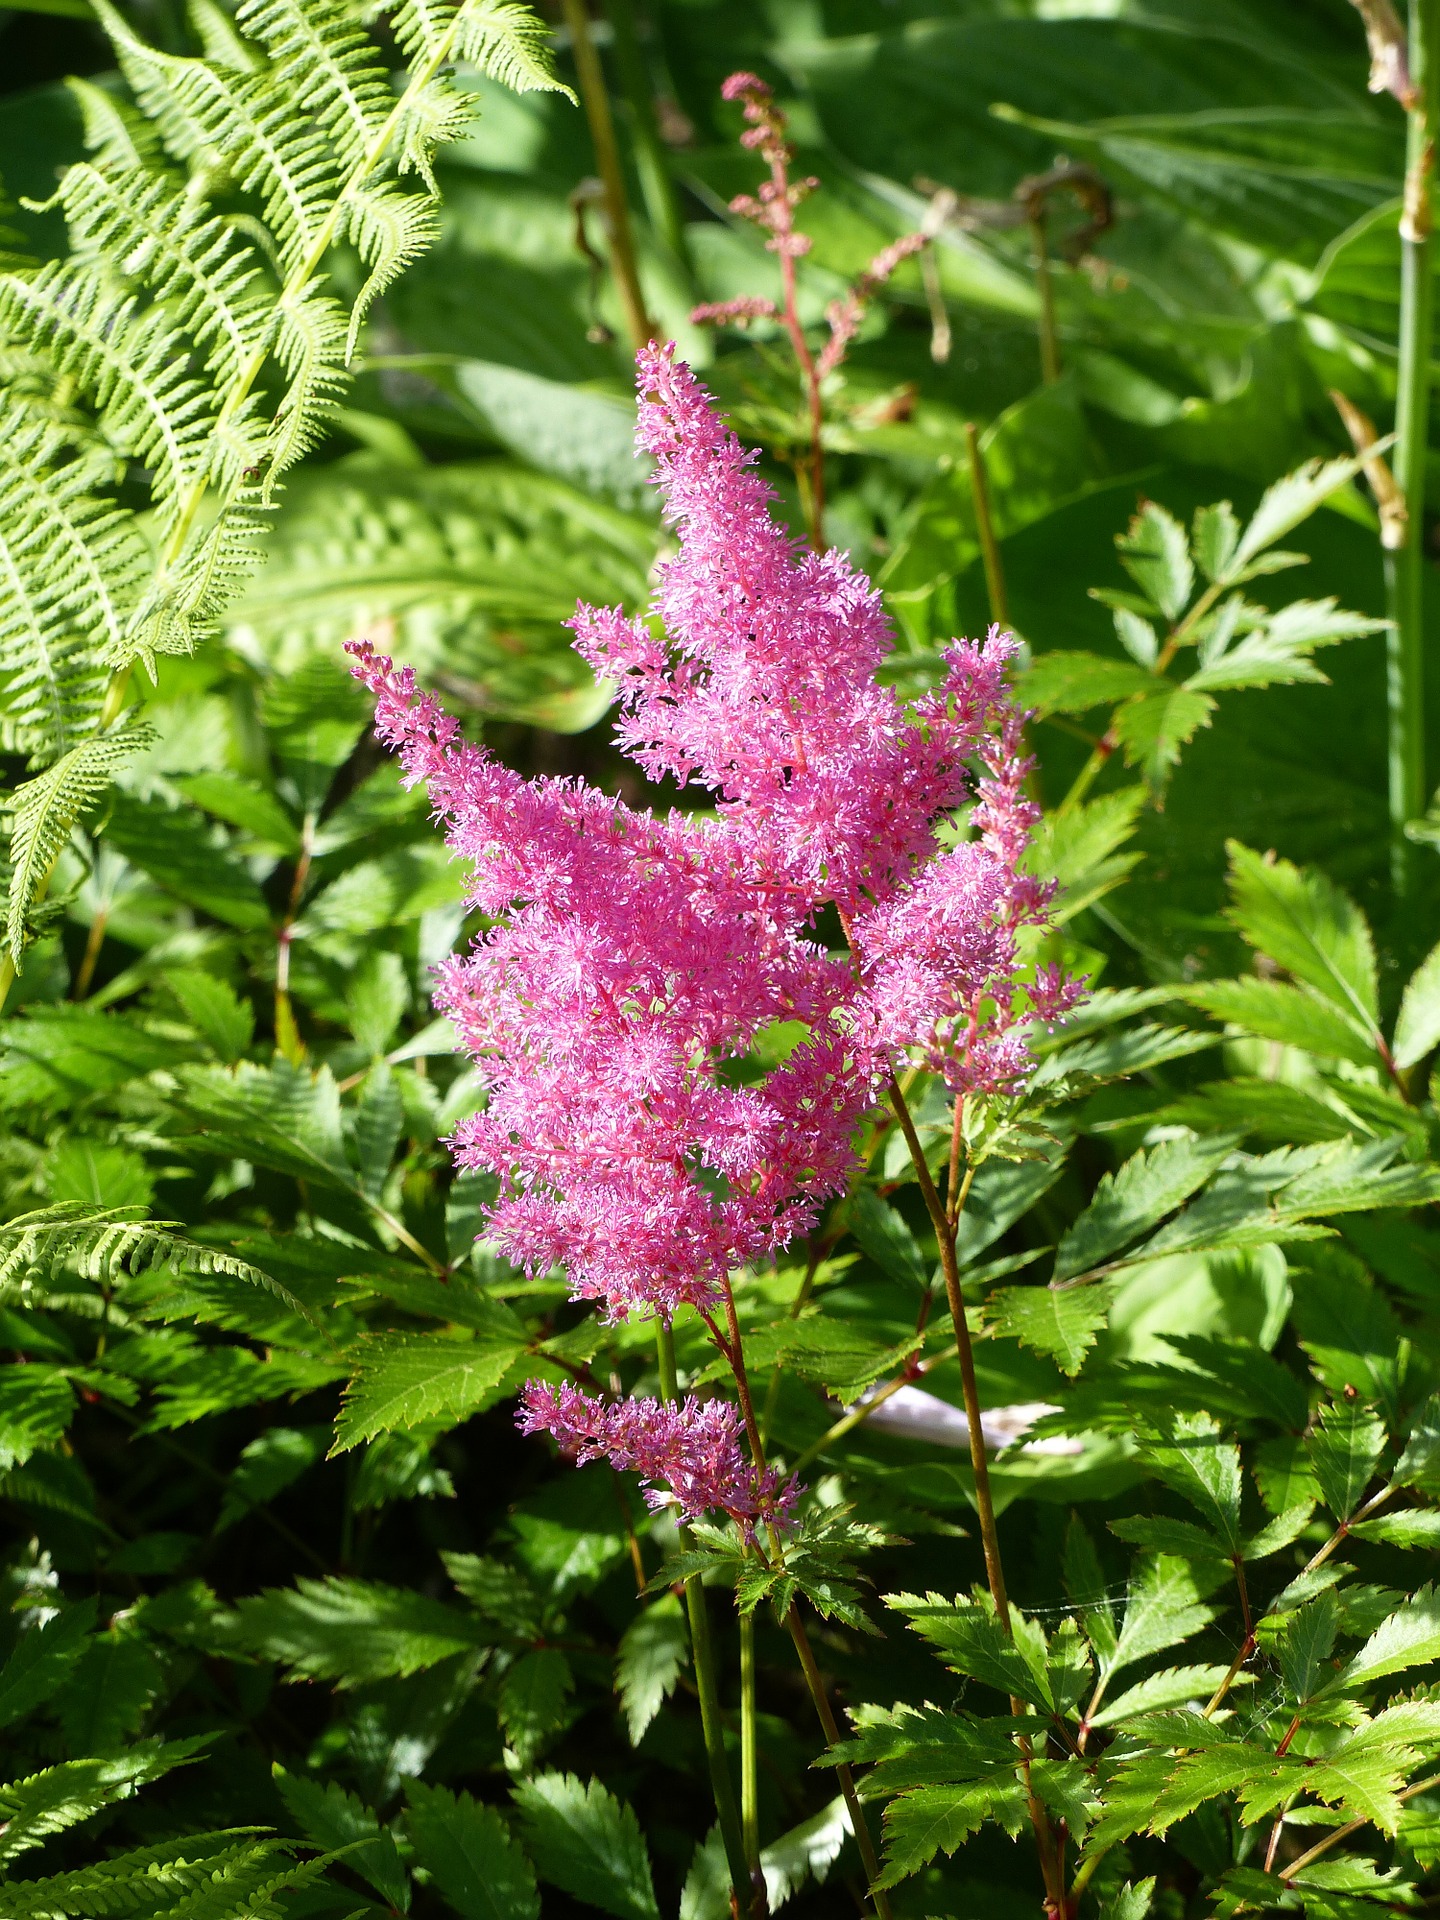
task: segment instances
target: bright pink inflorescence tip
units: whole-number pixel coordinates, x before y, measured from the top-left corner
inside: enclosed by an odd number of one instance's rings
[[[354,671],[376,695],[376,728],[446,821],[448,843],[471,866],[470,899],[490,922],[470,950],[441,967],[437,998],[482,1073],[488,1100],[451,1141],[459,1164],[500,1176],[487,1230],[499,1250],[532,1274],[564,1267],[575,1295],[600,1300],[609,1316],[715,1306],[733,1269],[774,1256],[848,1182],[855,1132],[899,1056],[924,1059],[959,1092],[1011,1091],[1028,1071],[1027,1028],[1064,1011],[1077,989],[1050,971],[1021,988],[1020,933],[1043,922],[1049,890],[1021,870],[1036,811],[1025,795],[1022,720],[1005,682],[1016,644],[1004,633],[950,647],[940,689],[909,707],[876,678],[891,637],[879,597],[843,554],[802,552],[771,516],[772,493],[672,346],[640,353],[638,444],[650,455],[679,551],[660,568],[655,610],[666,637],[617,609],[579,608],[575,644],[617,699],[619,743],[650,777],[699,788],[714,811],[656,816],[573,779],[524,779],[463,738],[457,722],[365,642],[353,643]],[[590,1413],[578,1445],[647,1460],[687,1512],[698,1497],[740,1517],[779,1496],[731,1477],[720,1403],[686,1403],[684,1411]],[[837,908],[852,952],[834,956],[813,934],[819,914]],[[939,851],[936,829],[968,805],[974,837]],[[696,1479],[660,1446],[692,1434]],[[567,1419],[588,1401],[554,1400]]]
[[[579,1463],[604,1457],[621,1470],[635,1472],[646,1484],[646,1499],[652,1507],[674,1506],[680,1519],[691,1520],[708,1511],[724,1512],[748,1534],[762,1518],[780,1527],[788,1526],[796,1494],[794,1479],[783,1479],[771,1468],[760,1474],[743,1456],[735,1407],[723,1401],[687,1397],[671,1405],[639,1396],[611,1402],[587,1395],[569,1384],[554,1388],[531,1382],[523,1391],[519,1424],[524,1433],[550,1432],[560,1448]]]

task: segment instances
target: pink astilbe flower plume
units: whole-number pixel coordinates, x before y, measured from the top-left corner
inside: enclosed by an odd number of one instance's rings
[[[703,788],[714,812],[655,816],[572,779],[524,779],[463,738],[458,723],[366,642],[352,643],[356,673],[376,695],[376,725],[413,782],[425,781],[452,848],[470,864],[469,898],[489,922],[470,950],[443,965],[436,997],[483,1074],[487,1103],[452,1139],[458,1163],[500,1176],[487,1230],[502,1252],[531,1273],[563,1267],[575,1296],[598,1299],[609,1316],[718,1306],[733,1269],[774,1256],[849,1181],[856,1129],[901,1055],[928,1061],[959,1091],[1012,1091],[1027,1072],[1026,1027],[1063,1009],[1074,988],[1050,973],[1019,987],[1021,930],[1043,921],[1048,892],[1021,869],[1036,811],[1024,795],[1023,721],[1005,685],[1015,643],[1002,633],[951,647],[939,691],[910,707],[876,679],[891,636],[878,595],[842,554],[801,552],[771,516],[772,495],[692,374],[667,347],[639,354],[639,445],[651,455],[679,552],[660,569],[653,628],[614,609],[579,608],[575,644],[618,697],[617,739],[649,775]],[[784,1517],[778,1488],[741,1482],[733,1417],[721,1404],[592,1403],[570,1391],[531,1394],[525,1419],[669,1486],[683,1510]],[[751,1047],[780,1023],[800,1044],[763,1072]],[[852,952],[834,956],[814,936],[819,915],[838,908]],[[938,853],[937,827],[968,804],[976,837]]]
[[[646,1484],[645,1497],[654,1509],[673,1504],[681,1520],[691,1520],[708,1511],[724,1512],[748,1534],[763,1517],[780,1526],[788,1525],[795,1497],[795,1485],[769,1468],[762,1474],[747,1461],[740,1446],[738,1414],[727,1402],[686,1397],[670,1405],[639,1396],[612,1403],[587,1395],[567,1383],[557,1389],[531,1382],[523,1391],[519,1423],[523,1433],[550,1432],[561,1449],[580,1463],[604,1457],[619,1469],[637,1473]]]

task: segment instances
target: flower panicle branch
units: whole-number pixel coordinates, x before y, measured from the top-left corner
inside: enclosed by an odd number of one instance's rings
[[[579,1464],[604,1457],[616,1468],[640,1475],[647,1502],[653,1509],[674,1508],[680,1520],[689,1522],[712,1510],[728,1515],[749,1539],[760,1522],[786,1531],[792,1524],[797,1487],[771,1467],[761,1472],[743,1454],[737,1410],[725,1401],[687,1396],[671,1404],[638,1395],[610,1403],[566,1383],[557,1388],[531,1382],[524,1390],[519,1424],[524,1433],[550,1432],[560,1450]]]
[[[804,461],[796,460],[796,470],[804,485],[812,546],[823,549],[824,472],[822,384],[843,362],[872,300],[904,260],[930,246],[937,228],[931,223],[884,246],[844,295],[827,304],[828,339],[818,352],[812,350],[799,312],[796,264],[811,248],[811,238],[796,226],[795,211],[820,184],[815,176],[793,177],[795,150],[788,138],[787,116],[776,104],[771,88],[753,72],[733,73],[720,88],[723,100],[742,103],[746,125],[740,136],[742,146],[761,155],[770,173],[753,194],[739,194],[730,201],[730,211],[755,223],[766,235],[765,248],[779,257],[781,302],[750,295],[697,305],[689,315],[693,323],[745,327],[762,318],[778,320],[789,339],[804,390],[810,444]],[[927,283],[933,309],[935,290]]]

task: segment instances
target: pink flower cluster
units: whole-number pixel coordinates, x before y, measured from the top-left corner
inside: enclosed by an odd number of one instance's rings
[[[782,1527],[789,1524],[795,1496],[794,1480],[782,1480],[773,1468],[759,1473],[742,1454],[735,1408],[720,1400],[701,1401],[690,1395],[672,1405],[639,1396],[609,1403],[566,1384],[557,1389],[531,1382],[524,1390],[518,1424],[524,1433],[550,1432],[560,1449],[579,1463],[605,1457],[619,1470],[636,1472],[646,1484],[646,1500],[655,1509],[673,1502],[681,1519],[690,1520],[707,1511],[726,1512],[748,1534],[762,1517]]]
[[[876,676],[891,639],[879,597],[842,554],[800,552],[770,515],[771,492],[673,348],[641,352],[638,443],[651,454],[679,551],[660,568],[654,622],[583,606],[574,620],[579,650],[617,695],[619,742],[650,776],[704,789],[714,811],[654,815],[572,779],[524,779],[463,738],[458,723],[365,642],[352,644],[356,673],[376,694],[376,727],[446,820],[449,845],[471,865],[470,898],[489,923],[470,951],[442,967],[437,997],[484,1076],[488,1103],[454,1135],[457,1161],[502,1177],[487,1226],[499,1249],[531,1273],[564,1267],[576,1296],[600,1299],[609,1315],[716,1306],[735,1267],[765,1259],[809,1226],[851,1173],[854,1133],[899,1055],[918,1050],[960,1090],[1006,1090],[1026,1071],[1025,1025],[1060,1010],[1069,990],[1052,978],[1018,989],[1018,933],[1043,919],[1047,891],[1018,870],[1035,812],[1024,795],[1019,716],[1004,684],[1015,644],[1005,635],[951,647],[942,688],[908,708]],[[647,1459],[690,1511],[706,1487],[727,1492],[700,1503],[756,1513],[775,1490],[742,1491],[722,1442],[729,1416],[705,1406],[580,1415],[584,1398],[539,1397],[525,1417],[619,1458]],[[936,827],[969,803],[978,835],[937,856]],[[815,935],[819,915],[837,908],[852,951],[833,955]],[[685,1481],[679,1458],[711,1463]]]
[[[741,194],[730,201],[731,211],[750,219],[770,235],[765,246],[789,264],[810,250],[811,240],[794,226],[794,210],[820,184],[813,176],[793,182],[788,172],[795,151],[786,138],[787,118],[774,102],[772,91],[757,75],[742,71],[731,75],[721,87],[722,99],[743,102],[747,125],[740,142],[748,149],[758,149],[770,168],[770,179],[760,185],[756,195]],[[815,379],[823,379],[842,363],[870,302],[903,261],[930,244],[930,232],[920,230],[897,238],[878,253],[842,298],[830,301],[825,311],[831,335],[812,365]],[[692,323],[746,327],[754,320],[781,317],[776,302],[761,296],[739,296],[725,301],[701,303],[690,311]]]

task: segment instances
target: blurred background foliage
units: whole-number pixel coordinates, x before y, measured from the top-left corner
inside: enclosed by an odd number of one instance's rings
[[[588,1364],[600,1336],[567,1318],[562,1284],[519,1281],[470,1248],[484,1192],[450,1176],[442,1138],[478,1097],[426,1003],[427,971],[466,931],[458,874],[375,746],[338,643],[377,622],[485,742],[525,771],[579,773],[638,798],[564,624],[578,598],[639,608],[666,538],[631,450],[630,346],[583,185],[596,169],[584,116],[560,94],[516,95],[476,77],[478,119],[441,157],[442,235],[373,310],[345,405],[287,485],[264,563],[228,608],[219,645],[159,665],[151,746],[65,856],[57,920],[29,955],[6,1012],[0,1092],[7,1207],[145,1208],[215,1251],[214,1272],[99,1254],[6,1293],[0,1343],[31,1363],[0,1386],[13,1634],[89,1584],[115,1604],[55,1656],[54,1710],[20,1736],[33,1763],[117,1753],[140,1734],[198,1745],[152,1803],[119,1764],[73,1857],[52,1842],[46,1869],[177,1833],[254,1824],[350,1853],[338,1874],[273,1893],[284,1911],[407,1911],[473,1916],[534,1913],[530,1871],[469,1789],[529,1777],[520,1826],[554,1841],[545,1912],[713,1910],[691,1857],[708,1826],[696,1714],[654,1715],[684,1676],[679,1616],[652,1609],[615,1703],[615,1647],[634,1611],[634,1561],[658,1564],[640,1503],[597,1467],[575,1476],[514,1435],[505,1393],[564,1337]],[[801,310],[814,321],[883,245],[956,196],[932,253],[949,357],[936,359],[937,305],[915,260],[896,273],[827,394],[828,534],[885,587],[897,627],[896,678],[924,686],[942,642],[991,618],[965,424],[980,428],[1012,622],[1038,656],[1078,649],[1125,664],[1101,590],[1127,586],[1113,543],[1147,498],[1180,518],[1222,497],[1245,519],[1269,484],[1310,457],[1349,450],[1331,387],[1387,427],[1395,389],[1402,114],[1367,91],[1363,29],[1349,0],[606,0],[592,19],[620,130],[646,304],[755,443],[798,531],[799,396],[778,335],[709,333],[688,319],[695,303],[774,291],[775,262],[727,203],[756,176],[719,83],[743,65],[775,86],[818,192],[802,207]],[[1327,681],[1230,694],[1150,804],[1114,762],[1094,792],[1127,796],[1069,853],[1069,952],[1108,987],[1180,988],[1251,964],[1226,904],[1226,839],[1325,870],[1375,926],[1386,1018],[1435,927],[1433,858],[1402,920],[1386,887],[1383,643],[1371,634],[1325,654]],[[0,177],[12,202],[44,200],[84,145],[66,74],[117,87],[109,45],[80,0],[0,12]],[[1150,1114],[1216,1119],[1219,1057],[1196,1044],[1081,1121],[1074,1162],[1014,1177],[970,1257],[1021,1265],[1056,1237]],[[1122,1300],[1103,1354],[1139,1362],[1168,1328],[1279,1340],[1290,1292],[1275,1248],[1219,1263],[1155,1263]],[[842,1846],[798,1690],[776,1654],[762,1713],[764,1825],[800,1912],[833,1912],[839,1885],[800,1891]],[[862,1476],[939,1585],[973,1574],[961,1469],[877,1437]],[[1304,524],[1294,592],[1376,616],[1384,601],[1372,503],[1349,484]],[[1064,157],[1093,169],[1113,198],[1113,222],[1075,254],[1084,209],[1056,194],[1045,222],[1061,377],[1042,382],[1034,233],[1012,217],[1016,187]],[[1043,1589],[1068,1503],[1128,1484],[1103,1449],[1085,1473],[1036,1457],[1012,1470],[1020,1585]],[[906,1328],[884,1291],[914,1257],[858,1230],[827,1301],[886,1353]],[[1348,1256],[1403,1282],[1408,1342],[1434,1365],[1434,1253],[1399,1213]],[[843,1691],[921,1698],[934,1675],[917,1649],[834,1633],[824,1654]],[[458,1387],[417,1387],[402,1419],[367,1402],[365,1381],[418,1338],[477,1342]],[[1008,1848],[996,1839],[942,1872],[911,1911],[1019,1911]],[[985,1387],[1001,1403],[1063,1395],[1053,1358],[1004,1341],[987,1350]],[[1059,712],[1034,730],[1045,800],[1064,795],[1099,731]],[[125,17],[159,47],[194,48],[179,0],[126,0]],[[16,204],[8,244],[28,259],[64,252],[58,216]],[[1222,1074],[1253,1075],[1269,1039],[1230,1039]],[[1356,1101],[1333,1130],[1411,1128]],[[348,1443],[327,1458],[338,1385],[350,1378]],[[1177,1915],[1208,1869],[1179,1857]],[[618,1371],[647,1336],[619,1330],[605,1364]],[[1395,1313],[1377,1308],[1371,1343],[1398,1352]],[[619,1796],[579,1807],[577,1771]]]

